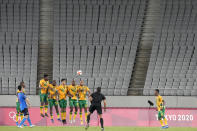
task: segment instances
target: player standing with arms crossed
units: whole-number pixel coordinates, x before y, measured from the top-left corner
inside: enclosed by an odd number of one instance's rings
[[[74,122],[75,124],[76,115],[77,117],[78,108],[77,93],[77,86],[75,84],[75,80],[72,80],[72,85],[70,85],[68,86],[68,90],[72,97],[69,97],[69,101],[70,111],[70,116],[69,117],[70,123]],[[72,120],[73,108],[75,108],[75,111],[73,119]]]
[[[48,75],[46,74],[44,74],[44,78],[40,80],[40,86],[39,84],[40,90],[40,104],[41,102],[40,109],[40,114],[42,117],[47,116],[48,118],[47,110],[48,112],[48,88],[49,84]],[[43,107],[44,108],[45,116],[43,113]]]
[[[159,90],[160,89],[155,89],[156,103],[158,114],[158,120],[159,120],[162,127],[162,129],[164,129],[169,128],[167,123],[167,119],[165,117],[165,110],[164,101],[162,97],[161,95],[160,97]],[[165,125],[163,124],[165,123]],[[163,122],[164,120],[164,123]]]
[[[53,80],[52,84],[49,84],[49,90],[48,88],[49,96],[48,98],[50,99],[48,100],[50,109],[51,122],[54,123],[53,114],[53,105],[55,108],[57,116],[57,120],[60,121],[61,121],[58,108],[58,102],[57,98],[58,94],[57,90],[58,86],[57,87],[56,82],[57,81]]]
[[[78,87],[78,91],[79,101],[80,115],[81,125],[83,125],[82,110],[83,109],[84,109],[85,115],[85,121],[87,121],[87,105],[86,96],[88,92],[88,97],[90,95],[90,91],[88,87],[83,85],[85,84],[84,83],[82,79],[80,82],[80,85]]]
[[[104,121],[102,115],[102,107],[101,103],[103,100],[104,106],[104,111],[106,111],[106,98],[101,92],[101,87],[99,87],[98,86],[97,91],[90,95],[89,99],[91,103],[89,110],[89,112],[87,116],[87,121],[86,130],[87,130],[89,126],[90,118],[91,114],[96,110],[100,118],[101,130],[104,131]]]

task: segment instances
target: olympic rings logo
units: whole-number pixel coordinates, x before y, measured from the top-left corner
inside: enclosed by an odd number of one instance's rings
[[[12,120],[16,122],[16,113],[12,111],[10,112],[9,113],[9,117],[12,119],[14,119]],[[19,119],[20,121],[20,116]]]

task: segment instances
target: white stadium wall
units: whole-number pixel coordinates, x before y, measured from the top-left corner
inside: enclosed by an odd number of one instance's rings
[[[153,101],[155,104],[155,97],[153,96],[108,96],[107,99],[107,106],[110,107],[149,107],[148,103],[146,102],[149,100]],[[167,109],[168,108],[197,108],[197,97],[191,96],[165,96],[163,97],[166,102]],[[0,107],[15,107],[16,103],[16,96],[12,95],[0,95]],[[31,105],[31,106],[38,107],[40,106],[40,100],[38,95],[29,95],[28,98],[30,99]]]

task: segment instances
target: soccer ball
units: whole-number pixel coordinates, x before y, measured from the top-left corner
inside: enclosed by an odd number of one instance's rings
[[[77,73],[77,75],[82,75],[82,71],[80,70],[78,70]]]

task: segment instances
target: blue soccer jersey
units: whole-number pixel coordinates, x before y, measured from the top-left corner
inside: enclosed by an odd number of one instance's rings
[[[20,110],[23,111],[26,107],[27,109],[26,99],[26,95],[24,93],[20,92],[19,94],[18,92],[18,98],[20,105]]]

